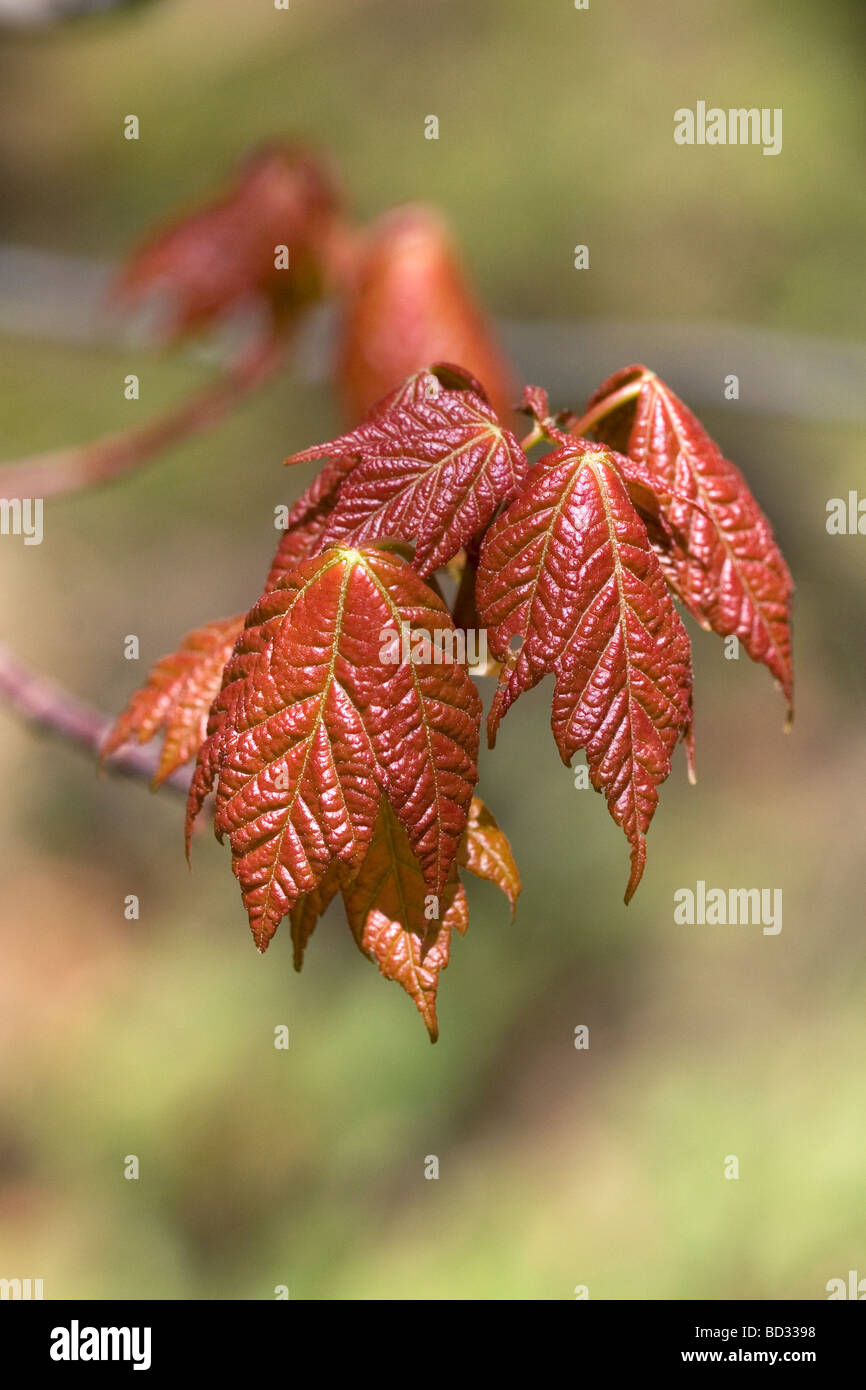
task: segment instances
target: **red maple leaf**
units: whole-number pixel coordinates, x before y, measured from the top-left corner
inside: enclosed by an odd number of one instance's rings
[[[508,839],[483,801],[477,796],[472,799],[466,830],[458,855],[459,864],[466,867],[477,877],[494,883],[508,897],[513,918],[518,897],[521,891],[521,882]]]
[[[752,659],[766,665],[780,684],[792,714],[793,680],[790,616],[793,582],[767,519],[738,468],[725,457],[694,416],[663,381],[645,366],[631,366],[609,377],[590,399],[582,425],[591,419],[593,434],[629,456],[640,468],[654,490],[665,533],[656,537],[659,556],[669,584],[702,625],[723,636],[736,635]]]
[[[377,963],[383,976],[397,982],[411,996],[424,1020],[432,1041],[439,1036],[435,1004],[439,974],[448,964],[452,929],[464,933],[468,924],[468,911],[465,894],[453,865],[441,895],[432,896],[406,834],[387,802],[382,803],[373,839],[356,877],[343,892],[347,918],[355,940],[362,952]]]
[[[297,969],[321,914],[339,894],[358,947],[411,996],[435,1042],[437,980],[448,962],[453,928],[465,932],[469,912],[459,870],[493,881],[514,905],[521,885],[507,839],[474,791],[481,705],[460,653],[456,629],[484,624],[501,675],[487,723],[490,746],[510,704],[549,672],[555,676],[551,728],[564,763],[584,749],[591,779],[631,844],[628,903],[645,869],[647,835],[678,739],[691,759],[692,675],[688,638],[672,602],[672,590],[709,626],[741,636],[751,655],[771,666],[790,698],[789,575],[766,522],[740,475],[666,386],[644,368],[629,368],[606,383],[583,418],[552,410],[542,387],[525,388],[522,408],[534,424],[522,447],[497,419],[480,383],[461,367],[441,363],[415,373],[376,404],[358,429],[287,461],[329,460],[291,510],[262,596],[246,618],[208,625],[157,665],[120,720],[107,746],[167,729],[161,777],[201,742],[188,800],[187,836],[207,794],[216,786],[215,833],[228,838],[255,942],[261,951],[288,914]],[[457,588],[450,612],[431,573],[445,563]],[[531,469],[523,449],[544,440],[557,446]],[[581,437],[586,430],[605,434],[629,453]],[[411,566],[395,551],[415,549]]]
[[[322,913],[341,889],[350,929],[361,951],[378,965],[382,975],[399,983],[417,1005],[433,1042],[437,1039],[436,997],[439,975],[448,963],[452,930],[464,934],[468,925],[468,907],[456,865],[452,866],[442,895],[432,895],[404,830],[386,799],[382,801],[372,841],[359,870],[353,877],[340,862],[333,864],[315,891],[297,900],[290,913],[296,970],[301,969],[305,947]],[[521,884],[508,840],[481,799],[474,796],[458,853],[458,862],[480,878],[493,882],[508,896],[513,911]]]
[[[164,729],[165,737],[160,762],[152,783],[155,789],[177,768],[194,758],[205,737],[209,709],[221,682],[223,670],[243,625],[243,615],[215,620],[185,635],[178,649],[160,659],[151,670],[146,684],[134,694],[127,707],[117,719],[102,747],[101,756],[106,757],[131,740],[146,743]]]
[[[566,766],[578,749],[585,749],[592,785],[605,794],[611,814],[631,843],[631,872],[625,897],[628,903],[642,875],[646,857],[645,837],[658,801],[658,786],[669,774],[672,749],[691,727],[691,670],[688,638],[673,606],[644,525],[631,502],[613,451],[573,440],[545,457],[531,476],[525,490],[492,525],[482,546],[477,595],[493,654],[506,663],[488,721],[489,742],[494,745],[499,721],[512,702],[549,672],[556,673],[552,719],[553,735]],[[516,637],[520,648],[508,650]]]
[[[379,406],[359,427],[339,438],[292,455],[287,464],[327,457],[330,463],[302,499],[305,505],[325,496],[335,496],[322,542],[358,545],[389,538],[415,543],[413,566],[422,576],[432,573],[485,528],[499,506],[518,491],[529,463],[513,434],[502,425],[486,400],[469,387],[445,385],[442,380],[464,382],[455,368],[443,367],[419,372]]]
[[[265,591],[279,587],[282,581],[290,575],[302,561],[311,557],[321,549],[330,511],[333,504],[331,498],[326,496],[324,500],[307,504],[305,495],[302,506],[297,505],[290,511],[287,528],[280,540],[265,582]]]
[[[464,829],[475,779],[480,700],[462,664],[394,660],[393,636],[404,623],[427,638],[453,626],[444,604],[396,554],[334,547],[304,563],[251,610],[211,714],[213,732],[203,746],[190,798],[192,819],[210,782],[217,776],[215,828],[220,839],[227,833],[256,944],[263,950],[280,921],[301,896],[316,889],[335,860],[358,870],[372,839],[381,800],[386,795],[406,833],[431,892],[442,893]]]

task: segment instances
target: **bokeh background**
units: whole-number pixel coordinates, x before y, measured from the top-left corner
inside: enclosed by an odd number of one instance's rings
[[[359,955],[337,913],[321,924],[299,977],[283,930],[263,959],[254,951],[226,851],[201,834],[186,870],[179,798],[97,773],[80,753],[32,733],[1,709],[0,1276],[43,1278],[46,1298],[270,1298],[281,1283],[298,1299],[569,1299],[584,1284],[593,1298],[824,1298],[827,1279],[866,1269],[864,1122],[864,537],[827,535],[826,500],[866,488],[862,456],[862,107],[856,77],[863,16],[860,4],[594,0],[585,13],[563,0],[294,1],[284,14],[263,0],[156,0],[99,18],[0,36],[2,244],[35,265],[67,265],[72,288],[86,265],[116,262],[144,228],[215,185],[246,146],[275,134],[303,135],[334,153],[359,217],[416,197],[438,203],[452,221],[475,283],[527,379],[544,378],[558,406],[575,405],[614,367],[646,359],[697,409],[769,511],[796,578],[797,718],[789,736],[769,675],[694,627],[699,785],[689,788],[679,755],[649,838],[649,869],[630,909],[622,907],[627,846],[596,795],[574,788],[548,734],[549,682],[519,701],[481,768],[481,790],[514,843],[525,885],[515,924],[492,886],[470,883],[472,922],[440,984],[441,1041],[432,1049],[410,1001]],[[281,472],[283,455],[335,431],[330,384],[310,353],[215,430],[114,487],[48,503],[43,546],[0,541],[1,633],[24,659],[114,711],[181,632],[256,598],[274,546],[273,505],[295,497],[305,479]],[[80,333],[65,282],[24,281],[7,266],[0,285],[0,430],[6,459],[118,429],[208,379],[207,362]],[[676,147],[672,111],[696,103],[784,108],[784,152]],[[672,893],[696,884],[783,888],[784,928],[675,926]],[[122,377],[141,374],[143,401],[123,402]],[[122,660],[125,634],[141,636],[141,663]],[[742,399],[726,403],[721,383],[739,371]],[[121,138],[126,113],[140,115],[141,140]],[[591,269],[573,270],[574,244],[590,245]],[[290,1026],[290,1051],[273,1049],[275,1025]],[[427,113],[440,116],[439,142],[422,138]],[[140,896],[141,920],[124,920],[123,898]],[[123,1179],[126,1154],[139,1155],[140,1180]],[[439,1181],[424,1180],[425,1155],[439,1156]],[[590,1026],[589,1051],[572,1046],[578,1024]],[[730,1154],[739,1156],[740,1180],[723,1178]]]

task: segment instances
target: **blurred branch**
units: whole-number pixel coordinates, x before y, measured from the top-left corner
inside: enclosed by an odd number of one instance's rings
[[[96,756],[114,722],[113,718],[32,670],[0,642],[0,701],[34,728],[52,734]],[[110,771],[136,778],[152,779],[159,763],[159,749],[155,746],[127,745],[103,765]],[[163,784],[186,795],[190,778],[189,772],[179,768]]]
[[[172,407],[161,416],[140,426],[82,445],[34,455],[0,467],[0,490],[4,497],[49,497],[107,483],[134,471],[162,451],[195,435],[217,422],[273,373],[285,359],[286,343],[270,337],[249,352],[241,361],[191,397]]]
[[[496,323],[507,349],[526,379],[546,385],[555,409],[567,404],[575,410],[605,376],[629,362],[645,362],[672,383],[695,410],[723,405],[723,380],[731,372],[741,377],[741,399],[727,408],[739,411],[829,423],[860,422],[864,417],[863,377],[866,373],[866,350],[858,343],[810,334],[782,333],[757,326],[636,320],[545,321],[500,320]],[[107,262],[0,243],[0,332],[66,344],[111,346],[120,342],[118,331],[101,312],[106,288],[116,269]],[[332,368],[333,310],[326,306],[310,313],[300,332],[296,362],[303,379],[315,383],[329,379]]]

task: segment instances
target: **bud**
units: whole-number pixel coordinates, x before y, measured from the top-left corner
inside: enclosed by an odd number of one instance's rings
[[[478,377],[498,414],[508,423],[517,394],[510,368],[466,281],[451,237],[440,215],[424,205],[409,205],[386,214],[373,225],[361,245],[343,323],[337,371],[343,405],[350,423],[355,424],[372,406],[414,372],[437,361],[457,363]]]

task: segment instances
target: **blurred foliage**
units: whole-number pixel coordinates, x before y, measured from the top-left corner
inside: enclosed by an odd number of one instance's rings
[[[337,914],[321,924],[297,978],[284,928],[263,960],[254,951],[226,854],[204,834],[185,869],[178,798],[96,776],[79,755],[0,720],[5,803],[0,992],[0,1276],[44,1277],[46,1297],[272,1298],[275,1284],[311,1298],[569,1298],[584,1283],[593,1298],[822,1298],[827,1279],[864,1266],[863,986],[863,538],[826,535],[825,500],[865,485],[857,430],[762,418],[721,404],[704,422],[747,473],[775,525],[797,581],[798,713],[792,734],[782,736],[782,703],[762,669],[724,660],[722,643],[694,629],[699,786],[689,789],[679,757],[649,838],[649,870],[630,909],[620,903],[628,868],[622,838],[593,793],[576,791],[549,738],[548,684],[520,701],[482,765],[481,791],[513,841],[525,882],[515,926],[491,886],[470,884],[472,923],[441,983],[441,1042],[431,1049],[410,1003],[360,958]],[[862,237],[863,181],[857,180],[856,7],[731,3],[527,7],[516,0],[407,4],[295,0],[287,13],[225,0],[168,1],[0,44],[7,107],[0,139],[4,239],[114,258],[149,224],[218,181],[243,147],[276,133],[299,134],[335,151],[360,214],[412,197],[440,203],[453,221],[488,307],[506,316],[711,320],[853,337],[863,325],[852,282]],[[110,709],[118,709],[148,665],[190,627],[256,599],[274,547],[273,505],[295,497],[312,471],[282,473],[283,455],[333,431],[331,398],[287,373],[214,431],[115,488],[51,504],[42,547],[0,546],[4,633],[24,658]],[[5,457],[96,435],[159,408],[205,376],[187,358],[0,339]],[[673,108],[699,100],[784,108],[784,151],[679,149],[671,138]],[[674,927],[672,892],[701,878],[711,884],[783,887],[784,929]],[[141,636],[141,666],[122,661],[123,636]],[[574,242],[591,245],[592,271],[572,271]],[[123,401],[122,377],[140,372],[143,401]],[[121,139],[127,112],[141,116],[141,141]],[[439,143],[423,140],[423,117],[440,115]],[[141,896],[141,921],[123,920],[127,893]],[[123,1180],[124,1155],[140,1157],[140,1181]],[[723,1180],[725,1155],[739,1155],[740,1181]],[[426,1154],[439,1155],[439,1182],[423,1180]],[[291,1028],[289,1052],[272,1047],[277,1024]],[[589,1052],[572,1047],[579,1023],[591,1028]]]

